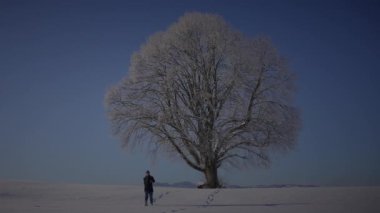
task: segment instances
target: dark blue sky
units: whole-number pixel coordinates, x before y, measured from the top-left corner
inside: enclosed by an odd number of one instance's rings
[[[376,0],[340,1],[193,1],[102,1],[70,0],[32,1],[0,0],[0,179],[20,179],[67,182],[139,184],[145,170],[149,168],[160,182],[173,182],[187,180],[196,182],[202,180],[202,175],[192,170],[180,161],[161,156],[152,159],[140,147],[130,152],[121,149],[118,139],[112,136],[109,123],[106,118],[103,101],[105,90],[127,74],[130,56],[153,33],[165,29],[186,12],[194,11],[216,13],[222,16],[237,29],[250,36],[268,35],[280,52],[289,59],[290,65],[298,76],[297,103],[302,112],[303,125],[299,138],[299,144],[295,150],[286,154],[274,154],[272,167],[268,169],[248,168],[241,170],[221,170],[224,182],[247,185],[285,183],[332,185],[380,185],[380,114],[379,85],[380,75],[380,4]]]

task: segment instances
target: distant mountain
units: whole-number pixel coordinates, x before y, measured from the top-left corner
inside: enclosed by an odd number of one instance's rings
[[[316,185],[299,184],[274,184],[270,185],[257,185],[249,188],[284,188],[301,187],[320,187]]]
[[[183,182],[178,182],[170,184],[168,183],[157,182],[155,185],[157,186],[164,187],[168,187],[185,188],[196,188],[197,186],[197,185],[191,182],[187,181],[181,181]]]
[[[197,185],[191,182],[187,181],[182,181],[184,182],[179,182],[171,184],[175,187],[190,188],[196,188],[197,186]]]
[[[164,187],[171,187],[172,185],[168,183],[158,182],[154,184],[155,186]]]
[[[227,185],[229,184],[223,186],[225,187],[222,188],[252,188],[250,187],[238,185]]]
[[[281,184],[261,185],[250,186],[232,185],[228,185],[228,184],[223,187],[224,188],[283,188],[302,187],[320,187],[316,185],[298,184]],[[181,181],[183,182],[169,183],[158,182],[154,185],[158,186],[163,187],[188,188],[197,188],[197,184],[187,181]]]

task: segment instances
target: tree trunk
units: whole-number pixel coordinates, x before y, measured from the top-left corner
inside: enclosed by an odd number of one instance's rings
[[[208,188],[216,188],[221,187],[219,181],[218,177],[217,168],[216,166],[210,166],[206,168],[204,172],[206,180],[205,186]]]

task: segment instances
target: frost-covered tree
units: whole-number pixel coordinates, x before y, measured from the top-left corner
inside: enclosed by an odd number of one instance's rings
[[[118,84],[109,90],[106,96],[107,111],[116,135],[121,136],[124,144],[149,143],[178,155],[192,168],[205,174],[207,186],[212,188],[219,187],[218,170],[222,165],[268,165],[270,151],[278,148],[288,150],[295,145],[298,128],[298,113],[293,103],[294,83],[293,74],[289,70],[285,61],[276,51],[268,38],[249,38],[235,30],[219,16],[210,14],[190,13],[182,17],[165,31],[156,33],[132,56],[128,75]]]

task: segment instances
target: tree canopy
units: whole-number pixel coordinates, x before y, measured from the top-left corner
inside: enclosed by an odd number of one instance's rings
[[[295,146],[299,127],[299,113],[293,102],[295,87],[294,75],[289,68],[285,59],[278,54],[269,38],[262,37],[250,38],[235,30],[218,15],[198,13],[187,13],[165,31],[156,33],[132,56],[127,76],[109,90],[106,96],[107,111],[116,135],[121,136],[124,144],[129,145],[135,143],[151,143],[170,152],[176,153],[192,168],[205,174],[207,187],[220,187],[217,172],[224,163],[236,166],[255,164],[268,165],[270,160],[269,152],[275,149],[288,150]]]

